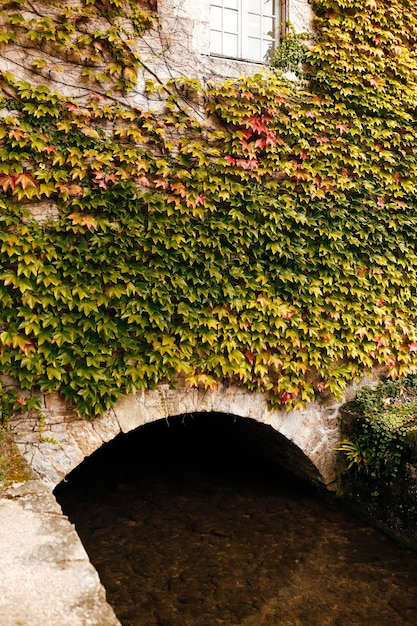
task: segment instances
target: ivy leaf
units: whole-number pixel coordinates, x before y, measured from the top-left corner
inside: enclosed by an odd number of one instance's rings
[[[31,66],[37,69],[43,69],[48,66],[48,62],[44,59],[40,58],[36,59],[35,59],[31,62]]]
[[[73,225],[87,226],[88,229],[94,229],[97,225],[96,219],[91,215],[86,214],[82,214],[78,212],[73,212],[68,216],[71,221]]]
[[[0,176],[0,185],[5,193],[8,189],[14,190],[16,186],[16,175],[2,174]]]
[[[30,186],[34,187],[38,186],[32,174],[23,172],[23,173],[18,174],[15,179],[15,186],[16,188],[19,184],[25,191]]]

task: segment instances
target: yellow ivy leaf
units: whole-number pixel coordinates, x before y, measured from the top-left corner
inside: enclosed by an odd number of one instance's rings
[[[85,226],[89,229],[95,228],[97,225],[95,218],[91,215],[87,214],[82,214],[77,212],[73,212],[68,216],[71,220],[73,225],[77,225]]]

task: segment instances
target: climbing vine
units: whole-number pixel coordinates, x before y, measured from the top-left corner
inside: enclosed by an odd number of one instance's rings
[[[152,82],[163,104],[154,112],[125,100],[143,64],[135,42],[158,21],[146,4],[119,0],[86,0],[67,7],[57,2],[28,3],[21,0],[1,3],[0,55],[29,48],[34,81],[20,80],[5,70],[1,76],[0,159],[0,261],[0,369],[27,388],[59,392],[88,418],[103,412],[124,394],[183,377],[191,385],[214,386],[223,380],[270,393],[271,405],[298,406],[323,394],[339,395],[346,383],[379,363],[394,377],[417,371],[417,300],[416,209],[417,135],[415,131],[417,9],[408,0],[393,0],[388,8],[382,0],[317,0],[316,43],[306,56],[305,81],[295,84],[273,71],[203,87],[191,77]],[[50,72],[73,63],[71,77],[83,90],[78,98],[45,87]],[[51,210],[50,221],[35,220],[34,215]]]
[[[0,44],[3,48],[4,60],[11,60],[23,69],[30,69],[31,77],[39,83],[53,81],[64,88],[71,82],[82,92],[82,88],[97,89],[111,96],[115,90],[124,93],[137,85],[137,70],[141,65],[141,59],[137,47],[137,39],[156,22],[157,14],[149,10],[149,2],[138,2],[134,0],[85,0],[68,4],[57,0],[37,0],[31,3],[24,0],[0,0]]]
[[[308,43],[311,40],[312,34],[308,32],[296,32],[292,25],[288,23],[288,30],[280,45],[270,51],[269,55],[269,64],[273,67],[282,72],[293,72],[298,76],[303,75],[303,66],[305,62],[309,48]]]

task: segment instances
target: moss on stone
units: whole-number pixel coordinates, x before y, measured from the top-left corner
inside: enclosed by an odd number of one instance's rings
[[[24,482],[30,478],[30,470],[24,460],[19,453],[17,448],[13,441],[10,433],[2,427],[0,427],[0,490],[12,482]]]

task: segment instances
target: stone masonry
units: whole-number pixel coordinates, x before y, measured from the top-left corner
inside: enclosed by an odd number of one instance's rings
[[[162,419],[192,413],[222,413],[250,419],[270,427],[284,437],[303,453],[311,463],[314,473],[302,477],[315,482],[319,482],[332,490],[336,477],[336,453],[334,449],[339,439],[338,412],[342,403],[332,400],[322,403],[316,402],[308,404],[305,409],[288,412],[284,409],[269,411],[266,394],[249,392],[243,388],[220,385],[214,390],[195,389],[181,384],[174,389],[167,385],[160,385],[158,389],[145,391],[124,397],[110,410],[101,417],[89,422],[81,418],[55,393],[42,397],[42,422],[36,413],[16,415],[11,422],[13,436],[20,453],[43,483],[52,489],[58,484],[89,455],[119,434],[129,432],[144,425]],[[346,398],[352,397],[358,386],[352,385],[347,389]],[[371,379],[365,379],[362,384],[371,384]]]

